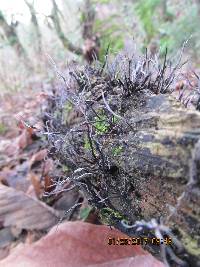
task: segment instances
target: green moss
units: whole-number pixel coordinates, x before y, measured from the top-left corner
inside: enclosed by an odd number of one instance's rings
[[[123,150],[123,146],[117,146],[113,148],[112,151],[113,156],[117,156],[120,155]]]
[[[91,146],[90,148],[90,144],[89,141],[87,137],[85,137],[84,140],[84,149],[89,150],[90,150]]]
[[[109,125],[106,120],[106,116],[103,114],[99,114],[99,116],[97,117],[95,117],[95,121],[94,125],[96,129],[96,132],[99,134],[103,134],[107,132],[108,132],[109,128]]]
[[[109,208],[104,208],[100,210],[100,218],[102,222],[102,223],[110,225],[113,225],[114,220],[120,220],[120,221],[126,218],[120,214],[120,213]]]
[[[64,165],[62,165],[62,171],[64,172],[68,172],[69,170],[68,166]]]
[[[96,133],[99,134],[104,134],[108,132],[110,128],[110,124],[107,120],[107,119],[106,115],[105,115],[103,110],[99,110],[97,114],[99,115],[94,118],[94,125],[96,129]],[[112,117],[112,121],[111,125],[117,123],[119,120],[120,119],[114,116]]]
[[[195,239],[191,237],[183,231],[180,231],[182,235],[182,241],[184,245],[188,251],[189,252],[194,255],[198,257],[200,256],[200,249],[197,239]]]
[[[70,113],[73,109],[73,104],[72,106],[71,102],[67,101],[63,106],[63,121],[64,123],[68,121],[68,118]],[[60,116],[60,111],[59,114],[58,116]]]
[[[68,113],[72,111],[73,107],[74,106],[70,103],[72,102],[66,102],[63,107],[63,111]]]

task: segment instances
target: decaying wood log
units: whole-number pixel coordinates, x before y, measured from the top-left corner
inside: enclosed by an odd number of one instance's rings
[[[108,223],[115,226],[130,236],[153,237],[161,238],[167,236],[172,238],[172,246],[166,245],[157,246],[148,244],[147,248],[157,255],[161,252],[162,259],[171,266],[200,266],[200,140],[200,112],[194,108],[188,109],[170,93],[171,90],[169,86],[172,82],[177,65],[173,68],[167,69],[167,60],[152,71],[150,63],[155,67],[155,63],[146,56],[140,61],[133,59],[123,61],[123,68],[116,62],[98,69],[87,68],[69,73],[70,77],[74,79],[73,88],[74,92],[67,87],[60,95],[55,98],[55,103],[51,108],[51,115],[56,114],[56,118],[51,120],[51,128],[56,134],[51,133],[49,139],[53,145],[52,155],[60,160],[60,164],[70,167],[69,177],[65,180],[70,180],[84,192],[90,203],[99,209],[102,217],[106,217]],[[76,124],[71,125],[67,119],[69,115],[69,105],[73,106],[70,112],[78,110],[82,114]],[[59,108],[61,116],[58,115],[58,100],[63,103]]]
[[[129,175],[128,182],[130,185],[129,191],[117,199],[110,198],[111,203],[114,208],[124,214],[133,221],[144,219],[148,221],[152,218],[162,218],[163,222],[176,231],[182,243],[190,253],[200,259],[200,172],[200,113],[197,111],[186,110],[181,103],[177,103],[177,100],[171,96],[161,95],[153,95],[146,100],[146,104],[135,119],[134,110],[129,123],[137,130],[126,135],[118,136],[111,141],[106,148],[108,154],[117,143],[121,148],[121,152],[114,159],[115,166],[122,170]],[[116,185],[119,189],[123,188],[123,180]]]

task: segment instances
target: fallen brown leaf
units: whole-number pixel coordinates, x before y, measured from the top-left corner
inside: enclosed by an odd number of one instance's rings
[[[3,248],[7,246],[13,241],[15,237],[13,235],[10,227],[7,227],[0,230],[0,248]]]
[[[28,165],[27,161],[23,162],[23,163],[16,166],[14,165],[18,163],[17,161],[13,162],[16,163],[13,165],[9,164],[0,171],[0,181],[2,181],[2,184],[9,186],[21,191],[26,192],[28,188],[30,185],[30,181],[26,179],[26,176],[28,172]]]
[[[27,179],[30,180],[34,188],[35,192],[35,193],[38,199],[43,193],[43,188],[40,181],[39,177],[35,174],[31,172],[27,175]]]
[[[22,192],[6,186],[0,184],[0,218],[3,223],[4,227],[9,226],[16,226],[17,228],[24,229],[32,230],[36,229],[38,230],[47,229],[57,223],[59,219],[59,214],[53,209],[42,202],[32,198]]]
[[[30,130],[24,129],[21,134],[17,139],[17,143],[20,149],[24,149],[25,148],[30,144],[32,143],[31,134],[29,131]]]
[[[11,140],[1,140],[0,143],[0,154],[1,152],[3,156],[4,154],[10,157],[10,156],[14,156],[14,155],[18,154],[19,147],[17,143],[16,145],[15,139]]]
[[[44,160],[44,159],[47,155],[47,149],[42,149],[44,150],[41,150],[34,154],[31,158],[30,163],[30,168],[35,162]]]
[[[164,267],[164,265],[160,262],[159,262],[153,257],[149,254],[150,255],[143,255],[132,257],[127,257],[122,259],[116,260],[111,261],[99,264],[94,264],[86,266],[89,267]]]
[[[34,199],[38,199],[37,194],[36,196],[35,190],[32,184],[31,184],[26,192],[25,191],[26,195],[27,195],[32,198]]]
[[[4,249],[0,249],[0,261],[5,258],[6,257],[7,257],[9,253],[9,249],[7,248],[2,248]],[[1,262],[0,262],[0,266],[1,266]]]
[[[46,175],[44,177],[44,192],[50,192],[56,187],[54,186],[53,185],[53,180],[50,176]]]
[[[9,267],[42,267],[40,266],[57,267],[116,267],[114,266],[123,267],[164,267],[164,265],[139,246],[109,246],[107,243],[108,237],[113,236],[111,237],[126,236],[115,229],[111,230],[109,227],[100,225],[95,225],[82,222],[66,222],[54,228],[44,237],[35,243],[30,245],[26,245],[21,248],[16,250],[5,259],[0,262],[0,266]]]

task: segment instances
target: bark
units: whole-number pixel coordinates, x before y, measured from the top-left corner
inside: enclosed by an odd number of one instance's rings
[[[65,48],[74,53],[83,57],[90,65],[96,57],[98,60],[99,51],[99,47],[100,45],[98,36],[94,33],[94,29],[93,28],[95,20],[95,11],[92,4],[90,0],[86,0],[83,7],[82,12],[82,18],[81,22],[82,32],[82,37],[84,41],[84,43],[83,48],[75,45],[67,38],[62,29],[60,21],[60,16],[59,18],[60,11],[55,0],[52,0],[53,7],[52,10],[50,18],[52,19],[56,33]]]
[[[85,1],[83,9],[83,21],[82,33],[83,39],[91,39],[93,36],[94,35],[93,30],[93,26],[95,18],[95,11],[92,4],[90,0],[85,0]]]
[[[64,137],[66,145],[59,151],[62,164],[70,165],[70,160],[76,163],[76,168],[82,167],[94,173],[83,181],[88,187],[81,187],[87,197],[100,211],[105,205],[114,214],[107,214],[107,223],[114,226],[130,236],[151,237],[147,231],[137,232],[135,228],[128,229],[122,225],[121,220],[125,218],[133,223],[144,220],[148,222],[153,219],[160,220],[175,233],[177,238],[182,245],[173,249],[181,262],[180,266],[199,266],[200,256],[199,244],[200,240],[200,140],[200,112],[193,110],[188,110],[172,96],[166,95],[152,95],[147,97],[142,97],[141,101],[146,104],[136,109],[135,99],[131,103],[126,102],[126,107],[129,111],[125,114],[128,120],[118,127],[123,127],[123,134],[108,135],[98,139],[101,146],[103,157],[99,159],[96,153],[98,146],[92,149],[98,162],[109,159],[109,169],[104,166],[98,167],[96,173],[94,163],[88,156],[88,152],[83,152],[76,147],[77,158],[70,154],[71,158],[65,161],[66,155],[70,152],[74,141],[75,147],[83,143],[86,137],[74,133],[72,139],[68,135]],[[146,248],[159,257],[160,250],[158,246],[147,245]],[[120,213],[120,217],[114,216]],[[173,237],[171,241],[175,243]],[[78,130],[75,126],[74,131]]]
[[[25,58],[27,57],[26,52],[23,47],[21,43],[17,34],[16,29],[13,25],[9,25],[6,20],[4,16],[0,10],[0,28],[1,26],[7,39],[9,43],[9,45],[13,47],[16,52],[17,55],[21,57]]]
[[[161,9],[162,7],[162,15],[164,20],[167,21],[173,21],[174,17],[171,13],[168,12],[168,0],[162,0],[161,5],[162,3]]]
[[[143,219],[150,221],[152,217],[157,219],[162,218],[165,224],[176,230],[181,241],[186,248],[188,252],[200,259],[200,250],[199,246],[200,236],[200,130],[200,113],[197,111],[187,110],[171,96],[162,95],[158,96],[153,95],[146,100],[146,105],[138,113],[133,112],[129,121],[132,126],[134,125],[135,131],[120,137],[113,138],[106,148],[107,154],[111,156],[112,147],[116,144],[120,144],[123,151],[113,158],[113,163],[117,168],[125,173],[124,177],[128,180],[127,191],[120,195],[123,190],[123,181],[119,179],[113,185],[118,187],[118,193],[120,197],[117,199],[112,199],[110,191],[110,204],[117,210],[124,214],[133,221]]]
[[[167,20],[168,11],[167,8],[167,0],[162,0],[162,4],[161,2],[162,6],[162,13],[164,20]]]
[[[41,34],[39,24],[37,19],[36,12],[34,5],[34,0],[31,4],[29,1],[25,0],[25,2],[29,9],[31,16],[31,21],[34,27],[35,32],[36,36],[36,45],[37,43],[36,47],[36,51],[39,53],[41,53],[42,49],[42,45]]]
[[[200,13],[200,0],[196,0],[196,2],[199,15]]]
[[[94,60],[95,58],[98,59],[99,57],[99,51],[100,47],[99,38],[95,32],[94,31],[95,16],[96,16],[95,10],[91,0],[85,0],[82,12],[82,22],[81,20],[82,26],[82,36],[84,40],[84,56],[87,62],[91,64]]]
[[[61,27],[59,15],[59,9],[55,0],[52,0],[53,7],[52,10],[51,16],[50,16],[53,22],[56,33],[58,37],[62,43],[65,48],[74,53],[78,55],[83,55],[83,51],[82,48],[79,47],[74,45],[65,35]]]

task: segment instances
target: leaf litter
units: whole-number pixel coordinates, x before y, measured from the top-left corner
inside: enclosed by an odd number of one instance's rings
[[[0,243],[0,260],[7,256],[14,247],[29,240],[29,244],[47,233],[52,226],[57,225],[63,214],[64,205],[71,206],[79,200],[79,194],[73,192],[67,196],[62,193],[58,194],[54,199],[44,197],[44,192],[51,192],[53,188],[52,178],[59,176],[59,170],[55,169],[56,164],[53,160],[47,157],[46,141],[38,134],[38,129],[43,129],[43,121],[40,115],[46,104],[45,97],[41,97],[42,93],[29,90],[26,94],[21,92],[4,95],[0,100],[1,107],[0,120],[0,234],[2,245]]]

